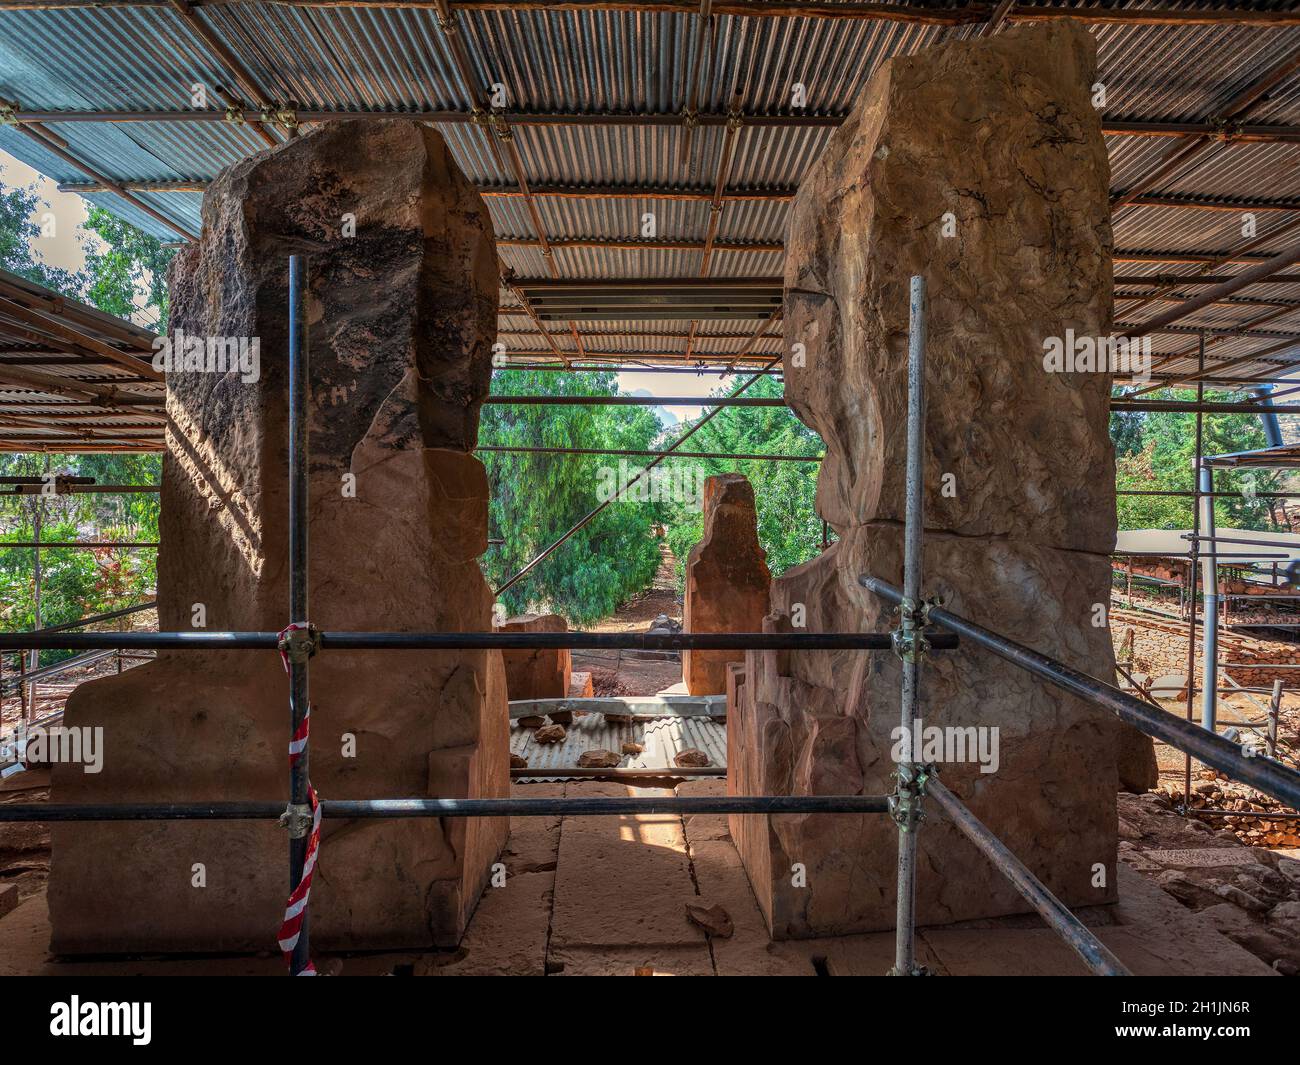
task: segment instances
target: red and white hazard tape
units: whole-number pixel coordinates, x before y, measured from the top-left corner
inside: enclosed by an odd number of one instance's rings
[[[284,918],[277,937],[287,964],[292,968],[292,956],[299,939],[306,916],[312,880],[319,850],[322,813],[316,792],[308,781],[307,789],[312,815],[312,827],[308,840],[302,875],[287,900]],[[310,730],[310,703],[301,722],[291,738],[289,746],[289,763],[291,770],[307,750]],[[280,634],[281,641],[290,630],[307,630],[308,624],[295,622]],[[318,974],[309,958],[299,975],[314,976]],[[281,651],[286,671],[289,667],[288,655]]]
[[[287,652],[282,645],[283,645],[288,634],[295,631],[310,631],[310,624],[305,622],[292,623],[278,633],[277,643],[286,674],[290,672],[290,660]]]
[[[313,814],[313,820],[301,879],[287,900],[284,919],[278,934],[279,945],[287,964],[292,965],[292,956],[299,939],[307,910],[313,874],[319,851],[321,820],[321,809],[315,790],[308,784],[308,795]],[[298,975],[309,976],[318,975],[309,958],[304,968]]]

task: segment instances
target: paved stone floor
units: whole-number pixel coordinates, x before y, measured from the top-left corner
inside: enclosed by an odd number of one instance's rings
[[[770,942],[722,816],[657,815],[568,818],[517,818],[504,860],[509,874],[504,887],[488,889],[459,950],[448,954],[384,954],[317,957],[318,969],[342,975],[881,975],[892,964],[892,932],[815,940]],[[1144,877],[1120,863],[1120,904],[1080,913],[1098,935],[1138,975],[1275,975],[1271,969]],[[919,931],[918,955],[938,975],[1074,975],[1086,972],[1073,953],[1034,916],[1024,916]],[[61,961],[48,956],[49,925],[44,893],[35,892],[0,920],[0,974],[133,975],[280,974],[279,956],[223,958],[155,958]],[[588,782],[516,786],[517,793],[530,797],[645,793],[613,783]],[[730,938],[710,937],[685,917],[687,903],[723,906],[736,928]],[[679,794],[723,794],[722,781],[702,780],[680,785]]]

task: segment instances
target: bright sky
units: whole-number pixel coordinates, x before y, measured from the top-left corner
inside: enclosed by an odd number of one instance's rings
[[[53,215],[54,231],[52,235],[37,237],[32,246],[33,256],[50,266],[79,271],[85,264],[85,251],[78,237],[79,226],[87,217],[86,202],[77,194],[59,192],[56,183],[7,153],[0,151],[0,183],[13,187],[37,186],[37,194],[41,201],[37,216],[33,221],[44,229],[42,214],[47,212]]]
[[[87,203],[79,194],[59,192],[57,183],[0,149],[0,186],[28,188],[34,184],[39,203],[33,221],[46,235],[38,236],[31,244],[33,257],[49,266],[75,271],[84,268],[87,247],[98,251],[106,246],[97,236],[80,228],[88,216]],[[137,285],[135,302],[142,312],[131,316],[141,324],[149,327],[157,321],[157,313],[152,308],[146,309],[147,293],[141,285]],[[46,213],[53,216],[53,230],[47,224]]]

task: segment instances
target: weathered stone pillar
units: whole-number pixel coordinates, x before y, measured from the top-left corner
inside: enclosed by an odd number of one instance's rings
[[[1086,29],[1064,22],[1013,30],[988,40],[954,43],[885,63],[800,187],[787,232],[785,343],[787,399],[827,443],[816,503],[841,542],[774,582],[769,630],[788,631],[797,606],[807,611],[807,631],[887,631],[898,623],[892,609],[858,587],[858,576],[871,573],[901,586],[909,276],[921,273],[928,281],[925,594],[945,596],[950,609],[1107,680],[1115,674],[1106,616],[1116,526],[1113,451],[1108,435],[1109,373],[1046,372],[1043,345],[1050,338],[1107,336],[1112,324],[1107,154],[1089,91],[1095,80],[1095,49]],[[1115,899],[1117,722],[974,647],[927,657],[920,687],[925,726],[979,729],[963,761],[944,761],[942,778],[1067,905],[1085,905]],[[753,653],[732,680],[730,788],[753,794],[884,794],[894,789],[901,664],[891,653]],[[744,861],[775,938],[890,929],[894,922],[897,827],[888,816],[731,818]],[[999,872],[937,814],[919,830],[917,914],[930,925],[1028,909]]]
[[[757,534],[757,516],[753,488],[743,474],[731,473],[709,477],[705,482],[703,501],[704,535],[690,551],[685,568],[684,632],[703,633],[761,631],[763,619],[768,610],[771,578]],[[725,694],[726,672],[728,663],[744,661],[744,651],[687,651],[682,651],[683,681],[691,695]]]
[[[534,648],[529,650],[507,650],[502,652],[509,700],[527,700],[565,698],[569,696],[572,673],[571,652],[567,649]],[[524,614],[508,619],[497,628],[502,632],[566,632],[568,627],[565,618],[556,614]]]
[[[476,563],[486,544],[488,481],[474,456],[480,404],[488,390],[499,280],[488,211],[436,132],[411,121],[331,123],[223,171],[205,195],[202,240],[180,252],[171,274],[173,336],[258,339],[259,373],[221,372],[178,357],[168,378],[168,448],[164,461],[158,595],[162,630],[280,630],[287,622],[287,257],[293,251],[311,255],[307,312],[311,341],[310,620],[324,630],[490,630],[492,598]],[[56,952],[273,949],[288,887],[287,834],[267,821],[57,825],[49,894]],[[79,687],[67,704],[67,724],[104,727],[104,769],[97,777],[63,765],[54,772],[53,799],[59,802],[286,800],[289,720],[287,677],[275,652],[161,653],[157,662]],[[311,779],[322,798],[502,796],[509,787],[506,696],[500,652],[325,652],[312,661]],[[327,821],[309,909],[315,948],[383,948],[456,943],[508,832],[505,819]]]

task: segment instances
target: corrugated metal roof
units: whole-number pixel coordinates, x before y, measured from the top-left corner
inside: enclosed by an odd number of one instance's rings
[[[377,5],[312,7],[244,0],[196,6],[197,18],[237,55],[272,102],[325,111],[465,111],[471,106],[435,11]],[[690,100],[697,16],[679,11],[471,10],[452,4],[475,80],[507,87],[507,113],[678,115]],[[51,10],[0,10],[0,97],[18,100],[21,110],[187,112],[193,82],[233,84],[223,64],[171,7],[118,5]],[[700,112],[725,113],[737,88],[745,114],[841,116],[885,59],[980,31],[978,25],[934,26],[867,18],[754,17],[718,15],[708,36],[697,103]],[[1226,24],[1210,26],[1094,25],[1108,118],[1127,121],[1206,122],[1253,81],[1300,49],[1300,28]],[[721,124],[687,130],[676,120],[654,125],[514,124],[514,140],[530,184],[646,186],[712,191],[727,132]],[[49,122],[74,155],[112,178],[135,181],[205,180],[263,144],[247,125],[197,121]],[[1158,192],[1222,198],[1300,199],[1300,143],[1214,143],[1160,184]],[[658,240],[702,243],[709,223],[708,201],[542,197],[536,201],[546,236],[552,240],[638,239],[645,211],[656,214]],[[1236,212],[1130,205],[1114,214],[1115,247],[1121,251],[1226,253],[1243,242]],[[736,134],[729,189],[789,189],[797,185],[834,133],[830,126],[750,125]],[[716,276],[770,276],[782,273],[782,254],[724,245],[781,242],[790,208],[782,201],[726,201],[709,270]],[[571,246],[556,248],[554,260],[562,278],[698,277],[702,250]],[[483,187],[514,186],[482,127],[466,123],[438,124],[463,171]],[[1113,188],[1128,189],[1177,143],[1165,137],[1108,136]],[[13,127],[0,127],[0,147],[61,182],[84,182],[86,175]],[[1300,70],[1294,70],[1248,111],[1250,123],[1300,126]],[[199,193],[137,192],[139,200],[193,233],[199,227]],[[522,197],[488,199],[498,236],[535,240],[538,234]],[[547,277],[546,260],[537,246],[504,246],[501,262],[521,278]],[[173,237],[154,217],[110,193],[91,193],[90,199],[157,236]],[[1188,321],[1238,328],[1256,316],[1257,308],[1225,302]],[[1122,263],[1125,276],[1200,272],[1196,265]],[[1141,323],[1170,304],[1118,304],[1119,319]],[[685,345],[638,344],[611,337],[602,350],[684,352]],[[1259,231],[1267,233],[1300,220],[1300,211],[1259,213]],[[1270,337],[1215,344],[1215,358],[1270,346]],[[694,350],[704,355],[735,351],[740,342],[704,339]],[[1220,11],[1244,6],[1165,0],[1164,8]],[[1157,335],[1157,351],[1181,351],[1180,337]],[[519,350],[550,351],[537,336],[519,340]],[[1285,335],[1298,321],[1289,314],[1269,324]],[[648,323],[605,322],[613,332],[630,332]],[[806,88],[806,107],[793,107],[794,85]],[[573,339],[561,328],[555,344],[572,353]],[[1275,250],[1290,238],[1278,237],[1256,250]],[[1245,267],[1234,264],[1212,270],[1227,276]],[[1268,286],[1295,294],[1294,282]],[[780,350],[774,338],[758,350]]]
[[[676,768],[674,757],[683,750],[694,748],[706,752],[713,768],[726,768],[726,716],[715,714],[684,715],[677,714],[652,717],[638,717],[633,723],[612,723],[601,712],[577,713],[566,728],[566,738],[560,743],[540,744],[535,741],[535,729],[523,727],[516,720],[511,723],[510,750],[527,761],[529,770],[539,770],[538,775],[528,774],[525,779],[550,781],[568,779],[562,770],[577,767],[580,756],[588,750],[606,750],[621,754],[623,742],[633,742],[644,746],[642,754],[622,755],[618,769],[663,770],[665,776],[672,776]]]

